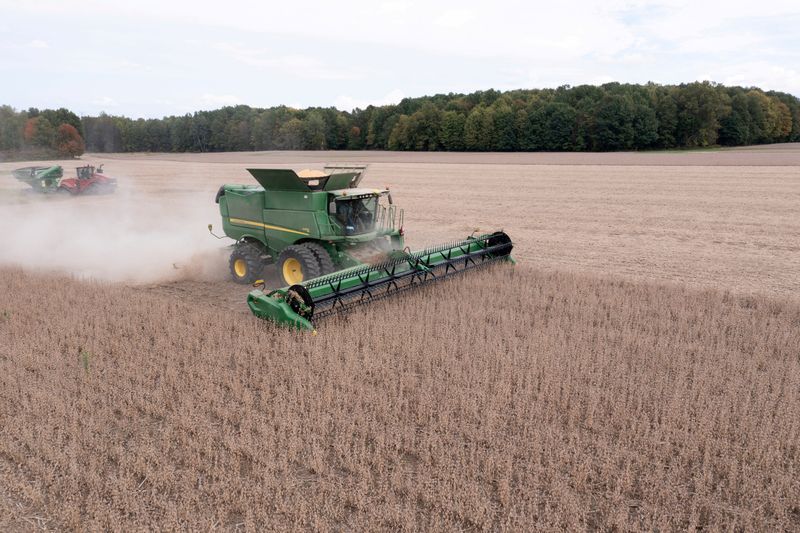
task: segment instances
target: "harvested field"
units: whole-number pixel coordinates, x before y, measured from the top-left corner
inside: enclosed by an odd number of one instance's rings
[[[674,154],[538,154],[145,154],[103,156],[108,174],[120,178],[120,195],[68,199],[31,197],[12,179],[0,179],[0,219],[7,228],[26,228],[0,237],[0,530],[467,530],[800,530],[800,228],[800,146],[785,145],[760,149]],[[248,288],[225,281],[224,246],[205,233],[205,222],[219,223],[212,196],[221,182],[246,182],[248,166],[297,166],[343,160],[374,162],[367,180],[392,186],[395,199],[405,209],[409,244],[415,247],[501,226],[514,238],[518,266],[499,265],[322,323],[317,337],[275,328],[252,317],[242,302]],[[21,164],[0,164],[3,173]]]
[[[213,196],[221,183],[251,183],[246,168],[256,166],[306,166],[353,161],[372,162],[364,185],[391,186],[395,200],[404,208],[408,243],[414,248],[466,236],[477,227],[486,232],[503,227],[516,243],[516,257],[542,268],[615,275],[648,281],[674,281],[698,287],[787,296],[800,293],[800,143],[747,149],[709,152],[605,154],[486,154],[346,152],[276,152],[209,154],[110,154],[84,156],[84,161],[105,162],[107,174],[120,178],[120,193],[114,197],[32,199],[23,185],[8,177],[0,180],[0,222],[12,228],[24,220],[36,241],[13,232],[0,235],[1,263],[37,265],[43,254],[67,271],[109,279],[140,282],[187,278],[172,265],[195,264],[207,271],[220,263],[216,256],[205,262],[199,261],[222,246],[205,232],[207,223],[220,224]],[[81,234],[91,225],[97,226],[95,239],[63,239],[62,234]],[[0,174],[22,164],[2,163]],[[62,162],[68,174],[76,163]],[[118,263],[107,264],[109,256],[119,259]]]
[[[16,270],[3,270],[0,286],[9,297],[3,304],[0,335],[9,340],[0,350],[0,474],[11,514],[5,524],[26,527],[24,517],[44,517],[48,527],[72,529],[283,529],[523,530],[535,525],[555,529],[696,529],[787,530],[800,528],[800,359],[800,307],[797,303],[618,281],[500,266],[353,314],[315,337],[267,327],[257,321],[111,286],[55,279],[58,290]],[[47,302],[47,314],[28,302]]]

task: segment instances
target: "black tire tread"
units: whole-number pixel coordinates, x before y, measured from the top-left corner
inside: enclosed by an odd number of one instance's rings
[[[311,251],[315,256],[320,266],[320,275],[323,276],[331,273],[337,270],[328,252],[321,244],[314,242],[307,242],[302,244],[304,246],[311,250]]]
[[[283,278],[282,269],[284,261],[289,257],[294,257],[300,261],[303,274],[303,282],[320,276],[320,264],[315,254],[307,247],[302,244],[298,245],[292,245],[288,246],[282,251],[276,264],[278,271],[278,276],[285,282],[287,281]]]
[[[238,283],[243,284],[251,284],[259,279],[263,271],[265,264],[261,257],[262,253],[260,249],[254,244],[246,242],[240,242],[235,245],[235,249],[231,254],[229,261],[229,269],[233,280]],[[247,265],[247,275],[242,278],[236,276],[234,268],[234,262],[238,259],[244,259]]]

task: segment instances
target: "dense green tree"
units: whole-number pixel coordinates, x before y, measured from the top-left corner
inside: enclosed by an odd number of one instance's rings
[[[317,111],[312,111],[307,114],[306,118],[303,122],[303,144],[305,149],[314,150],[322,150],[326,148],[326,123],[321,113]]]
[[[654,103],[653,105],[658,123],[658,134],[657,146],[664,148],[673,148],[677,146],[676,133],[678,122],[678,107],[674,95],[675,91],[670,88],[664,88],[660,87],[655,90],[653,97]]]
[[[77,131],[79,135],[83,136],[84,134],[82,123],[80,118],[73,112],[65,108],[60,108],[55,110],[46,109],[41,111],[40,115],[44,117],[53,125],[57,127],[63,124],[69,124]]]
[[[800,100],[794,96],[784,93],[772,91],[765,94],[783,103],[789,111],[789,119],[791,122],[791,127],[787,135],[783,141],[790,141],[795,142],[800,141]]]
[[[24,139],[30,146],[49,149],[54,145],[56,130],[50,121],[42,115],[38,115],[33,118],[29,118],[26,123],[24,129]]]
[[[647,105],[640,103],[635,103],[633,111],[632,123],[634,130],[634,143],[633,148],[638,149],[645,149],[657,146],[659,135],[659,123],[656,111]]]
[[[262,109],[242,105],[159,119],[132,119],[104,114],[79,118],[67,109],[30,109],[18,112],[8,106],[0,107],[0,151],[55,147],[56,130],[62,123],[72,126],[85,140],[88,151],[196,151],[306,149],[480,150],[630,150],[795,141],[800,141],[800,99],[787,93],[764,92],[756,88],[727,87],[707,82],[694,83],[666,86],[650,83],[643,85],[612,83],[601,85],[506,91],[488,90],[465,94],[444,94],[404,99],[397,105],[373,106],[346,112],[331,108],[294,109],[284,106]]]
[[[720,120],[720,125],[719,142],[724,145],[735,146],[749,144],[751,141],[751,125],[752,119],[750,114],[747,96],[741,92],[733,96],[731,100],[731,112]]]
[[[304,148],[303,141],[303,123],[300,119],[295,117],[280,126],[278,133],[276,145],[279,149],[294,150],[298,150]]]
[[[605,97],[599,102],[595,110],[595,118],[593,135],[594,141],[593,148],[597,150],[628,150],[634,147],[636,132],[634,125],[635,106],[629,97],[613,94]]]
[[[400,115],[397,120],[392,129],[388,139],[388,150],[407,150],[410,144],[409,139],[409,131],[410,117],[407,115]]]
[[[440,140],[442,148],[447,151],[459,151],[463,150],[465,146],[464,139],[464,132],[466,117],[462,114],[456,111],[445,111],[442,116]]]
[[[518,148],[517,131],[514,111],[507,101],[501,100],[496,100],[494,104],[489,108],[492,118],[492,139],[490,149],[496,151],[513,151]]]
[[[567,103],[552,101],[540,106],[532,106],[526,114],[521,142],[521,149],[535,151],[539,150],[554,151],[570,150],[574,147],[577,122],[577,112]]]
[[[194,149],[192,151],[204,152],[209,150],[210,127],[207,117],[207,113],[203,112],[199,112],[194,115],[190,125],[190,136],[192,139]]]
[[[168,117],[168,122],[171,150],[175,152],[180,152],[191,151],[193,144],[191,134],[191,126],[192,116],[188,114],[180,117]]]
[[[465,140],[465,146],[467,150],[476,151],[488,151],[492,149],[494,142],[494,118],[491,110],[482,103],[472,109],[465,122],[464,134]]]
[[[715,85],[707,82],[698,82],[679,86],[676,101],[678,108],[678,122],[676,126],[676,139],[678,146],[689,147],[703,147],[716,144],[720,126],[719,119],[730,112],[729,97]]]
[[[0,151],[13,151],[20,150],[23,145],[23,132],[26,120],[26,113],[17,113],[12,107],[4,105],[0,107]]]
[[[430,151],[437,150],[440,145],[439,137],[441,128],[442,112],[435,106],[431,103],[427,103],[410,116],[406,128],[406,149],[425,151]]]

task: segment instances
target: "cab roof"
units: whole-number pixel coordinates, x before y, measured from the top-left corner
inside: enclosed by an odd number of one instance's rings
[[[328,191],[337,199],[343,199],[348,197],[371,196],[378,196],[389,191],[385,189],[353,188],[340,190]]]

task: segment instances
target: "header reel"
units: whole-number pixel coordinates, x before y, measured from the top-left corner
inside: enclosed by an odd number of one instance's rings
[[[266,293],[261,290],[250,291],[247,299],[248,305],[256,316],[281,324],[308,330],[315,330],[314,323],[328,316],[349,310],[354,307],[391,296],[428,283],[502,260],[514,262],[510,255],[514,245],[509,236],[501,231],[478,236],[471,236],[464,240],[432,247],[413,252],[395,252],[385,261],[371,265],[361,265]]]

